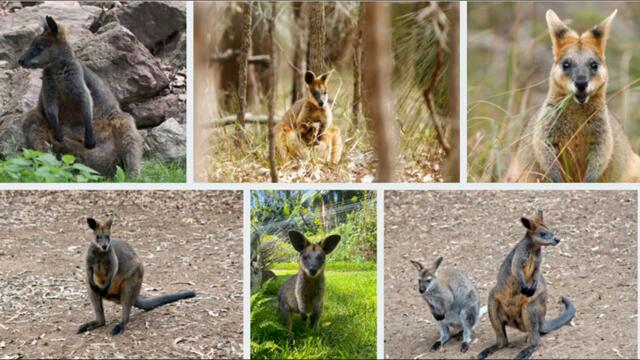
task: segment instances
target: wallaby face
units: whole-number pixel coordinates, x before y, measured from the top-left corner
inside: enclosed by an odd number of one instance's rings
[[[45,22],[43,22],[44,31],[32,41],[31,45],[19,59],[19,64],[25,68],[45,68],[57,61],[60,57],[60,49],[59,45],[66,43],[64,28],[56,23],[53,18],[47,16]]]
[[[332,71],[317,76],[311,71],[306,71],[304,79],[307,86],[307,99],[314,104],[320,108],[323,108],[328,102],[327,86],[326,85]]]
[[[555,235],[553,231],[546,226],[543,221],[543,214],[542,210],[538,210],[535,218],[531,219],[523,217],[521,219],[522,224],[527,230],[528,234],[536,245],[542,246],[546,246],[550,245],[553,246],[557,245],[561,241]]]
[[[99,222],[93,218],[87,218],[87,223],[94,233],[92,240],[94,244],[97,248],[103,252],[106,252],[110,250],[111,240],[111,234],[112,218],[110,215],[105,222]]]
[[[425,294],[425,293],[436,278],[436,272],[443,260],[441,256],[435,260],[434,264],[430,267],[426,268],[420,263],[411,259],[411,262],[416,268],[419,272],[419,276],[418,281],[420,294]]]
[[[553,11],[549,10],[546,14],[546,19],[553,46],[554,62],[551,72],[552,81],[558,86],[560,91],[564,90],[565,95],[573,93],[575,102],[582,104],[587,103],[592,95],[606,85],[608,78],[607,68],[605,62],[605,48],[611,22],[617,13],[617,9],[602,22],[580,35],[565,24]]]
[[[318,276],[323,273],[325,262],[325,256],[333,251],[341,239],[339,235],[332,235],[317,243],[311,243],[302,233],[295,231],[290,231],[289,233],[290,241],[293,247],[300,253],[299,262],[300,269],[309,277],[313,278]]]

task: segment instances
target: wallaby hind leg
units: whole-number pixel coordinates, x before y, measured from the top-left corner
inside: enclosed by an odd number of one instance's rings
[[[475,326],[477,319],[477,308],[469,308],[461,311],[461,316],[463,331],[463,338],[460,351],[464,353],[469,350],[469,345],[471,342],[473,334],[473,327]]]
[[[124,332],[127,324],[129,322],[131,309],[137,298],[140,292],[141,287],[142,283],[142,278],[136,275],[135,276],[124,281],[121,287],[121,297],[120,299],[122,307],[122,321],[113,328],[111,333],[113,337]]]
[[[283,323],[287,328],[288,332],[288,336],[291,340],[292,336],[292,315],[286,303],[281,300],[280,301],[278,306],[279,308],[279,312]]]
[[[322,314],[323,310],[323,305],[322,301],[316,303],[313,307],[312,312],[310,319],[310,327],[315,330],[317,330],[319,322],[319,320]]]
[[[496,344],[486,348],[478,355],[477,359],[484,359],[496,351],[505,347],[508,345],[508,341],[505,328],[505,324],[500,313],[499,304],[495,299],[493,291],[490,294],[488,304],[489,302],[489,307],[488,311],[491,323],[494,329],[496,336]]]
[[[26,144],[28,148],[40,151],[48,151],[50,146],[53,142],[53,136],[46,119],[36,108],[27,113],[23,122],[23,132],[25,136]]]
[[[544,317],[538,302],[533,302],[524,307],[522,315],[523,321],[528,333],[528,337],[527,346],[517,354],[515,359],[518,360],[529,359],[540,343],[540,337],[541,321]]]
[[[439,321],[438,324],[438,328],[440,336],[440,338],[432,344],[431,349],[431,351],[435,351],[439,349],[445,345],[450,339],[450,337],[449,326],[447,325],[441,321]]]
[[[105,325],[105,317],[104,315],[102,298],[96,293],[92,290],[89,290],[89,296],[93,306],[96,320],[83,324],[79,327],[77,332],[78,334],[95,329],[101,327]]]

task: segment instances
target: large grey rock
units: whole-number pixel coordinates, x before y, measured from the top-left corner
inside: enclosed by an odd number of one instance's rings
[[[174,118],[180,123],[184,123],[186,114],[186,106],[185,102],[181,100],[178,94],[169,94],[165,96],[159,96],[140,103],[131,104],[127,110],[136,119],[136,124],[139,129],[153,127],[159,125],[169,118]]]
[[[145,157],[165,161],[177,161],[186,162],[186,136],[185,125],[181,124],[174,118],[170,118],[158,126],[148,131],[144,141]]]
[[[23,69],[15,69],[0,72],[0,83],[4,85],[0,89],[0,153],[4,154],[13,153],[24,146],[24,136],[22,130],[22,122],[25,114],[35,107],[38,99],[41,82],[40,77],[41,71],[30,71]]]
[[[9,64],[5,68],[14,68],[18,67],[17,61],[22,53],[27,49],[34,37],[42,31],[42,26],[38,17],[51,16],[66,29],[67,39],[72,45],[77,45],[91,34],[88,27],[100,13],[101,9],[91,6],[82,6],[75,2],[47,2],[36,6],[24,8],[4,16],[0,20],[0,61],[5,61]]]
[[[102,28],[77,51],[78,58],[86,65],[97,73],[108,84],[118,100],[123,104],[127,104],[143,100],[156,95],[169,84],[169,80],[161,68],[161,64],[136,38],[129,30],[117,23],[110,23]]]

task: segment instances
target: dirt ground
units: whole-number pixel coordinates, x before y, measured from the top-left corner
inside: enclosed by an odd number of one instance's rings
[[[505,256],[525,232],[519,220],[521,216],[532,216],[537,208],[543,208],[545,221],[561,240],[558,246],[544,249],[543,272],[548,290],[547,318],[554,318],[564,307],[558,302],[561,296],[569,296],[574,302],[577,312],[572,324],[542,337],[542,344],[532,358],[636,358],[637,354],[637,206],[637,194],[631,191],[567,191],[563,192],[541,191],[465,191],[434,191],[407,192],[387,191],[385,196],[385,358],[473,358],[483,349],[496,341],[488,316],[483,317],[475,331],[476,336],[467,354],[459,353],[460,341],[453,340],[437,352],[430,352],[430,346],[438,337],[437,325],[417,288],[417,272],[408,259],[417,259],[430,264],[439,254],[445,258],[442,265],[461,269],[471,278],[479,292],[482,306],[486,304],[488,293],[495,283],[498,269]],[[489,358],[513,358],[526,344],[525,334],[509,328],[510,347],[499,351]]]
[[[85,191],[61,192],[39,191],[2,191],[0,197],[0,358],[7,358],[188,358],[240,358],[242,353],[242,193],[229,191]],[[84,236],[90,233],[85,216],[103,216],[109,209],[116,215],[111,234],[131,243],[144,265],[145,275],[142,293],[150,296],[195,288],[198,295],[194,298],[166,305],[149,312],[133,309],[131,319],[124,333],[115,337],[110,336],[111,329],[120,321],[120,306],[105,301],[106,326],[81,335],[75,335],[79,324],[95,319],[84,283],[84,254],[88,243]]]

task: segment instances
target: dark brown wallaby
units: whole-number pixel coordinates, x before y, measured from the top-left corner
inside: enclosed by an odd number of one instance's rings
[[[114,336],[123,332],[129,320],[132,305],[147,312],[159,306],[183,299],[195,297],[195,291],[185,291],[172,294],[150,297],[140,296],[144,272],[143,266],[133,249],[127,242],[111,236],[112,215],[108,215],[107,221],[100,222],[92,218],[87,218],[88,225],[93,231],[92,239],[86,254],[86,273],[89,296],[94,308],[96,320],[84,324],[79,327],[78,334],[106,325],[103,308],[103,299],[122,305],[122,321],[114,327],[111,333]]]

